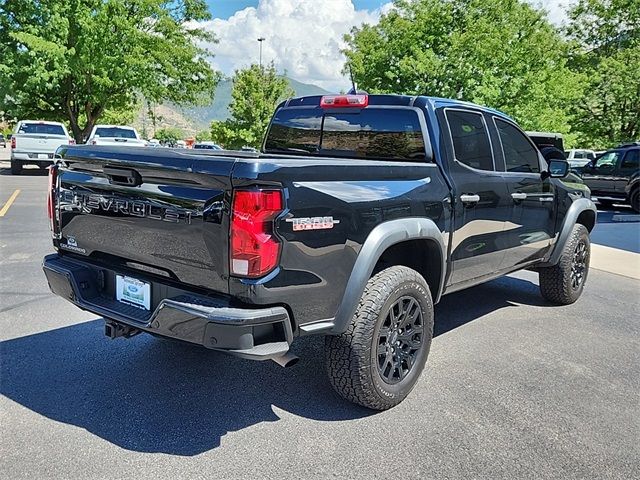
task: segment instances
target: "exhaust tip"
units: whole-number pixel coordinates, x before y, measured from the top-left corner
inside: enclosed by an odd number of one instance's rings
[[[285,368],[290,367],[298,363],[299,357],[289,352],[288,352],[280,356],[272,359],[272,360],[279,365]]]

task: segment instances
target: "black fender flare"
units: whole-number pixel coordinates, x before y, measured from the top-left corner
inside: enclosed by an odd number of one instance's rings
[[[422,239],[434,241],[439,246],[442,261],[439,288],[434,294],[434,302],[438,301],[443,289],[446,272],[446,247],[442,232],[431,219],[414,217],[387,221],[377,226],[371,231],[360,250],[345,289],[344,295],[332,324],[331,333],[338,334],[345,331],[355,312],[366,285],[371,276],[377,262],[385,250],[395,244],[410,240]]]
[[[570,236],[574,226],[582,213],[586,211],[592,211],[594,216],[594,226],[597,220],[597,208],[591,199],[585,198],[579,198],[581,199],[574,200],[566,214],[557,240],[556,239],[555,245],[547,261],[537,266],[543,267],[556,265],[560,260],[564,247]]]

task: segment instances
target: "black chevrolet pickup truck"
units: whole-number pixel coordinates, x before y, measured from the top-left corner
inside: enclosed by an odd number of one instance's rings
[[[432,339],[435,305],[442,296],[524,268],[538,271],[542,296],[555,304],[571,304],[581,295],[589,269],[590,233],[596,221],[596,209],[584,184],[566,181],[568,163],[554,159],[547,163],[531,141],[510,118],[500,112],[467,103],[430,97],[356,94],[291,98],[277,107],[260,152],[204,151],[68,145],[58,150],[58,166],[51,168],[48,204],[55,254],[45,257],[43,267],[52,292],[106,319],[106,334],[112,338],[146,332],[253,359],[272,359],[285,366],[298,360],[288,349],[298,336],[325,335],[328,378],[338,393],[347,399],[373,409],[388,409],[405,399],[425,366]]]

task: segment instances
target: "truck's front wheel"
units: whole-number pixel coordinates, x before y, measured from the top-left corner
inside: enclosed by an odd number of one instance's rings
[[[539,283],[542,296],[555,304],[566,305],[574,303],[581,295],[588,275],[590,259],[590,244],[589,233],[586,227],[580,224],[576,224],[563,250],[559,263],[553,266],[539,269]]]
[[[378,273],[368,281],[356,312],[345,333],[338,336],[327,336],[325,343],[325,355],[328,374],[333,387],[345,399],[369,408],[379,410],[389,409],[404,400],[416,383],[423,369],[428,356],[433,334],[433,303],[429,289],[424,279],[418,272],[404,266],[393,266]]]

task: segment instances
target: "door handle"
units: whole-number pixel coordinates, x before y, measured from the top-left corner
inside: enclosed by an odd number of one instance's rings
[[[540,197],[539,200],[539,202],[553,202],[554,200],[554,198],[552,197]]]
[[[513,199],[514,200],[519,201],[524,200],[527,198],[527,194],[526,193],[518,192],[514,192],[516,193],[512,193],[511,196]]]
[[[464,194],[460,196],[460,200],[464,203],[478,203],[480,200],[480,196],[476,194]]]
[[[142,180],[140,175],[136,170],[105,166],[103,170],[104,175],[109,179],[109,183],[118,185],[131,186],[138,186],[142,184]]]

